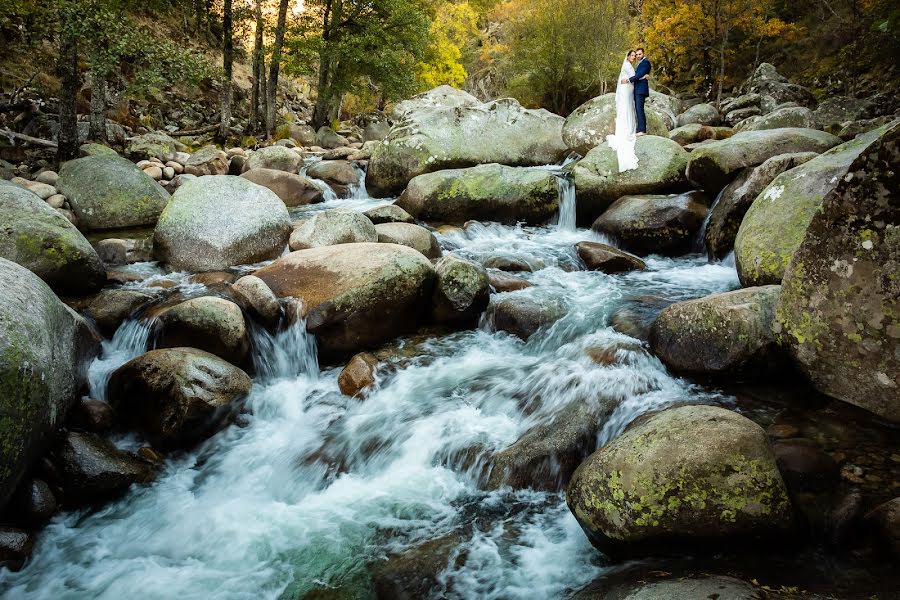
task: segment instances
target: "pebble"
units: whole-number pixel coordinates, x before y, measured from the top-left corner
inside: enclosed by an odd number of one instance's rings
[[[175,175],[176,173],[173,167],[166,166],[162,171],[162,176],[165,180],[170,181]]]
[[[64,195],[60,194],[54,194],[46,199],[47,204],[52,208],[59,209],[64,207],[67,199]]]
[[[171,168],[175,174],[179,174],[183,173],[184,169],[183,165],[175,161],[169,161],[165,163],[166,168]],[[173,177],[168,177],[169,180]]]
[[[55,186],[59,177],[58,173],[54,171],[47,170],[40,173],[38,175],[35,179],[36,182],[47,184],[53,186]]]
[[[143,172],[153,179],[157,181],[161,180],[163,175],[162,169],[159,166],[153,165],[147,167],[143,169]]]

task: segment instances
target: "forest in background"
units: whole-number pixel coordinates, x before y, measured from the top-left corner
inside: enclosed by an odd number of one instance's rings
[[[762,61],[771,62],[821,96],[832,94],[863,95],[897,88],[900,47],[900,7],[891,0],[812,0],[803,3],[775,0],[147,0],[138,3],[128,0],[0,0],[0,74],[3,91],[10,93],[5,112],[22,108],[22,91],[30,87],[44,98],[57,99],[59,122],[91,114],[91,137],[104,138],[103,119],[149,128],[164,126],[151,107],[190,99],[218,114],[220,140],[246,135],[271,136],[290,114],[280,107],[279,78],[294,80],[310,99],[310,114],[302,116],[316,127],[380,110],[415,93],[443,84],[464,88],[481,98],[511,96],[530,107],[543,107],[564,116],[587,99],[612,90],[625,50],[637,44],[645,46],[655,65],[654,86],[715,101],[743,80]]]

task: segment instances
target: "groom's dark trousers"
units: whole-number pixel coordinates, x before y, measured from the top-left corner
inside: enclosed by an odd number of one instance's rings
[[[650,93],[648,80],[641,78],[650,73],[652,66],[648,58],[643,58],[636,68],[635,75],[629,79],[634,85],[634,95],[637,123],[636,132],[645,134],[647,130],[645,110],[644,105]]]

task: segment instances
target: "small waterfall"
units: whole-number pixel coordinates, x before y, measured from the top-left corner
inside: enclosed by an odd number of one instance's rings
[[[559,212],[555,219],[555,223],[559,230],[570,231],[575,231],[576,227],[576,195],[574,182],[570,175],[560,172],[557,176],[557,182],[559,198]]]
[[[705,235],[714,210],[720,201],[726,188],[720,191],[711,205],[694,241],[693,250],[698,253],[705,253],[706,251]]]
[[[137,319],[128,319],[117,329],[111,340],[102,342],[100,355],[91,363],[88,373],[90,397],[94,399],[106,401],[107,397],[107,384],[113,372],[126,362],[141,355],[147,350],[149,337],[156,319],[141,320]]]
[[[358,183],[351,186],[350,189],[350,198],[353,199],[372,199],[371,198],[366,188],[366,171],[357,164],[354,164],[353,167],[358,177]]]
[[[254,366],[258,377],[268,380],[293,377],[304,375],[313,379],[318,377],[319,368],[315,338],[307,332],[305,319],[301,315],[301,307],[299,303],[293,303],[287,310],[292,313],[283,322],[288,322],[287,326],[273,334],[253,322],[251,336]]]

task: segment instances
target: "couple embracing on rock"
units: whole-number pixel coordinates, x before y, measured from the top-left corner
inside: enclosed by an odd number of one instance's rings
[[[636,137],[646,135],[646,119],[644,106],[649,94],[649,79],[652,66],[642,47],[628,52],[620,71],[616,94],[616,111],[615,134],[607,136],[608,146],[617,152],[619,172],[637,169],[638,159],[635,153]]]

